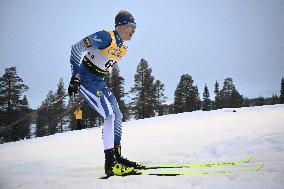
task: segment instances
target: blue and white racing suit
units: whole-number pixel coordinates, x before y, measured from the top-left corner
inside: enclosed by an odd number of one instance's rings
[[[80,88],[79,93],[89,104],[96,111],[104,118],[103,131],[103,136],[104,150],[114,148],[114,145],[119,145],[121,141],[122,127],[122,115],[115,97],[106,84],[103,76],[110,71],[114,64],[118,62],[127,52],[127,46],[121,39],[116,31],[99,31],[85,38],[72,46],[70,61],[73,75],[79,75],[80,79]]]

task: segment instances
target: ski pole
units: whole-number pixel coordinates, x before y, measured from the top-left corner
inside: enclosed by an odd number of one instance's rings
[[[67,97],[69,95],[67,94],[59,97],[55,100],[48,104],[44,105],[40,107],[28,114],[14,122],[5,127],[6,128],[7,128],[11,127],[20,122],[28,118],[33,116],[34,115],[38,112],[54,104]]]
[[[77,108],[81,106],[81,105],[84,101],[84,99],[82,99],[70,108],[66,109],[64,112],[57,116],[55,118],[52,122],[52,123],[58,120],[59,119],[63,118],[64,116],[71,112],[76,110]]]
[[[67,109],[61,114],[57,116],[56,117],[51,123],[51,124],[59,119],[64,117],[65,116],[69,113],[73,111],[79,107],[84,101],[84,99],[81,100],[74,105],[73,105],[69,108]],[[39,131],[33,131],[35,132],[31,133],[31,136],[33,136]],[[41,128],[41,130],[44,130],[44,128]]]

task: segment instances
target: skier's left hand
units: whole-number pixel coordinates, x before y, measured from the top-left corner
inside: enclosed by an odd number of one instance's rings
[[[80,86],[80,81],[79,76],[75,75],[74,74],[71,78],[68,89],[68,93],[70,97],[71,97],[76,94],[78,93]]]

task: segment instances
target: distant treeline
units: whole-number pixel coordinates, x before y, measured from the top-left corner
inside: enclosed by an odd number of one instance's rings
[[[132,118],[137,119],[142,119],[156,116],[201,110],[206,111],[214,110],[224,108],[234,108],[255,106],[279,104],[284,104],[284,78],[282,78],[280,88],[280,96],[274,94],[269,98],[260,97],[251,99],[242,96],[236,88],[232,78],[225,78],[222,88],[217,80],[215,81],[214,94],[214,99],[210,97],[210,91],[205,83],[201,96],[198,86],[194,82],[192,76],[188,74],[183,74],[175,90],[173,104],[166,103],[167,98],[164,93],[164,85],[160,80],[156,80],[148,63],[145,59],[141,59],[137,67],[136,73],[134,76],[134,85],[127,93],[124,88],[124,79],[120,74],[118,66],[114,66],[112,72],[107,76],[105,80],[113,93],[116,97],[123,116],[123,122]],[[66,94],[66,90],[62,79],[59,80],[56,92],[50,90],[40,106],[35,110],[30,108],[27,98],[24,94],[29,88],[17,74],[16,67],[11,67],[6,69],[4,74],[0,77],[0,143],[50,135],[76,129],[76,122],[74,112],[79,106],[83,112],[82,124],[84,128],[98,127],[103,123],[103,119],[92,109],[88,105],[82,98],[78,96],[71,98],[63,98]],[[126,98],[130,99],[126,103]]]

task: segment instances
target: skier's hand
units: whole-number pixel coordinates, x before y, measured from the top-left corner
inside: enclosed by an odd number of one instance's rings
[[[68,93],[70,97],[71,97],[76,94],[78,93],[80,86],[80,80],[78,75],[73,75],[71,78],[68,89]]]

